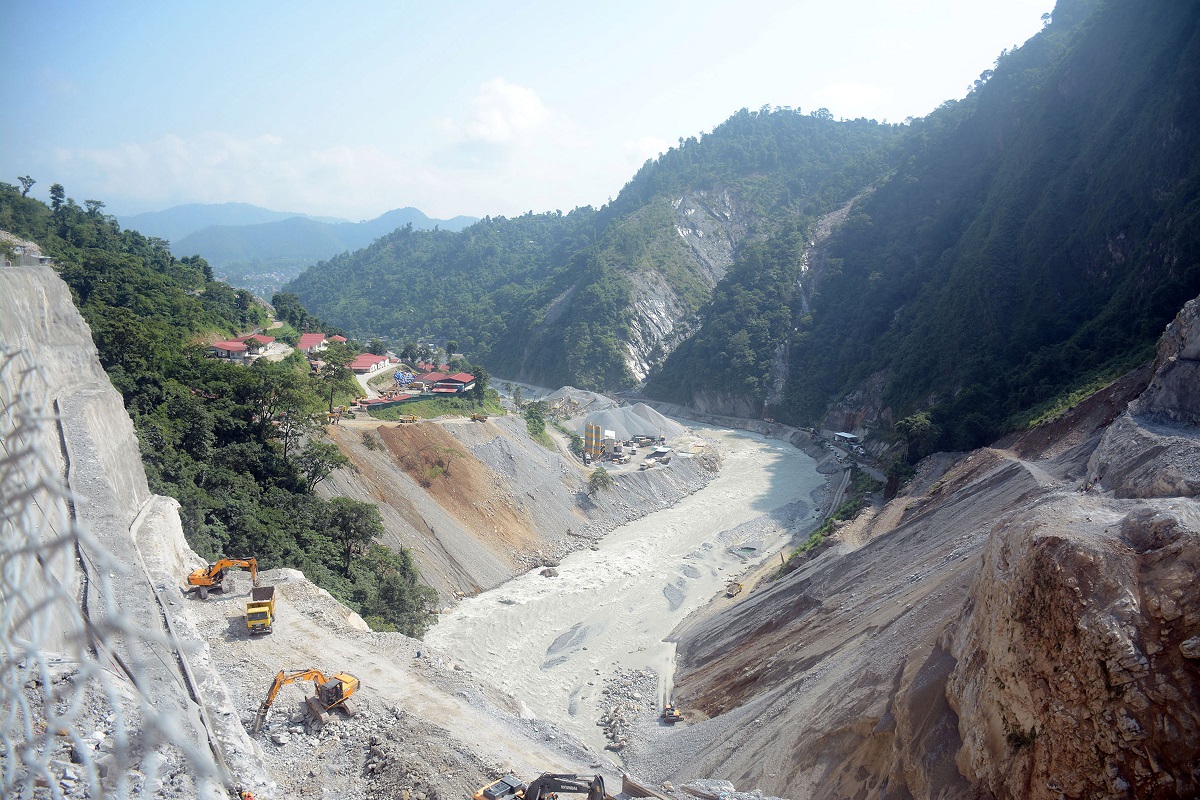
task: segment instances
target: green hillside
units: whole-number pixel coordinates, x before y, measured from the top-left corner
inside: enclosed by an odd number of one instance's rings
[[[289,285],[317,314],[363,335],[453,339],[496,374],[546,384],[617,390],[639,384],[650,397],[715,408],[755,409],[792,424],[859,424],[889,435],[895,421],[922,410],[930,414],[929,446],[971,447],[1040,415],[1080,388],[1099,384],[1148,356],[1159,333],[1183,303],[1200,292],[1197,248],[1200,118],[1200,5],[1162,0],[1061,0],[1045,28],[1021,47],[1002,53],[967,95],[901,127],[831,119],[824,111],[743,110],[703,137],[687,139],[641,169],[605,208],[485,220],[459,234],[399,231],[366,249],[321,263]],[[847,219],[816,249],[814,221],[857,197]]]
[[[629,343],[642,313],[633,306],[638,287],[648,280],[664,288],[687,330],[711,294],[714,280],[680,235],[677,205],[686,193],[714,203],[715,236],[759,241],[784,228],[802,227],[886,172],[898,128],[869,121],[837,122],[822,114],[777,111],[741,112],[701,139],[688,139],[639,171],[612,204],[600,209],[580,208],[568,213],[529,214],[514,219],[488,218],[459,233],[400,230],[363,250],[321,263],[286,286],[317,314],[362,335],[382,335],[398,340],[426,337],[452,339],[498,374],[552,385],[567,383],[589,388],[631,387]],[[647,349],[663,345],[650,340]]]
[[[835,268],[820,277],[813,315],[802,320],[793,342],[787,396],[777,416],[802,421],[816,421],[837,398],[877,371],[885,371],[884,400],[898,418],[926,405],[947,435],[941,444],[964,447],[980,444],[1082,382],[1118,372],[1148,356],[1156,338],[1185,301],[1200,293],[1200,254],[1197,250],[1200,178],[1200,34],[1200,6],[1193,3],[1112,1],[1060,2],[1051,24],[1025,46],[1000,58],[993,73],[969,96],[915,123],[903,147],[898,172],[861,204],[829,248]]]

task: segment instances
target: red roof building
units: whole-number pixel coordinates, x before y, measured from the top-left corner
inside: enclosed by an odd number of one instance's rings
[[[363,374],[371,373],[379,370],[391,363],[391,359],[386,356],[365,353],[359,355],[348,365],[350,369],[356,373]]]
[[[458,374],[447,376],[443,375],[436,380],[432,391],[435,393],[459,393],[467,391],[475,387],[475,380],[474,376],[466,373],[456,373]]]
[[[241,358],[248,350],[247,345],[239,341],[220,341],[212,343],[209,347],[210,353],[222,358]]]
[[[324,349],[326,336],[322,333],[306,333],[301,335],[297,349],[305,353],[311,353],[319,350]]]
[[[269,346],[275,341],[274,337],[267,336],[262,334],[253,334],[248,336],[238,337],[237,340],[244,343],[253,340],[265,347]]]
[[[347,338],[339,335],[332,335],[328,340],[335,343],[343,343],[343,344],[347,342]]]
[[[440,372],[428,372],[417,377],[417,380],[431,384],[444,380],[450,376]]]

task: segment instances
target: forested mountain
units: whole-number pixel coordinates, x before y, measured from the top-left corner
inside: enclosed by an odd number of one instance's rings
[[[324,318],[355,331],[401,339],[428,336],[452,339],[498,374],[550,384],[567,383],[590,388],[624,388],[645,377],[693,328],[699,312],[745,242],[764,241],[780,231],[806,228],[817,216],[843,203],[890,168],[889,156],[899,128],[869,121],[835,122],[827,113],[803,114],[789,110],[742,111],[701,139],[688,139],[639,171],[610,206],[511,218],[488,218],[457,234],[402,229],[361,251],[318,264],[286,287]]]
[[[767,415],[793,423],[891,430],[896,421],[921,411],[921,447],[976,445],[1147,358],[1155,339],[1183,302],[1200,293],[1197,241],[1200,177],[1200,38],[1197,33],[1200,5],[1162,0],[1061,0],[1045,28],[1022,47],[1003,53],[966,96],[902,127],[783,110],[743,111],[698,140],[690,138],[643,167],[610,206],[482,222],[458,234],[399,231],[365,250],[320,264],[290,285],[319,314],[362,333],[453,338],[497,374],[541,383],[617,389],[645,380],[644,393],[711,411]],[[848,211],[829,237],[813,221],[835,208]]]
[[[828,269],[815,276],[813,313],[802,317],[792,341],[788,390],[777,414],[783,418],[811,421],[874,375],[881,392],[877,405],[900,416],[925,407],[945,435],[939,444],[971,447],[1039,412],[1074,388],[1112,376],[1150,355],[1152,345],[1183,303],[1200,293],[1200,28],[1200,5],[1166,0],[1060,0],[1050,24],[1022,48],[1002,56],[970,95],[916,122],[903,144],[896,173],[858,206],[828,247]],[[830,424],[880,422],[851,401],[846,418]]]

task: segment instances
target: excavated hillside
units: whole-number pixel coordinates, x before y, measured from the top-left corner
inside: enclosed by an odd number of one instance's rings
[[[565,441],[556,451],[547,450],[529,438],[524,418],[514,415],[477,423],[461,417],[405,424],[359,419],[328,427],[328,433],[351,462],[348,468],[339,470],[317,488],[325,496],[347,496],[377,504],[385,527],[384,544],[409,547],[425,581],[437,590],[443,602],[495,587],[535,566],[554,566],[569,552],[590,547],[599,537],[626,522],[675,503],[709,483],[720,463],[719,455],[690,433],[670,439],[670,445],[686,450],[696,446],[706,453],[700,458],[675,460],[669,469],[639,471],[633,466],[612,470],[616,490],[589,496],[586,484],[590,470],[565,453]]]
[[[783,580],[761,585],[727,610],[679,629],[676,699],[697,721],[631,763],[645,775],[663,779],[706,773],[787,797],[1161,798],[1198,796],[1200,785],[1200,592],[1193,578],[1200,567],[1200,373],[1200,301],[1191,301],[1164,335],[1149,383],[1146,371],[1134,373],[1050,425],[964,456],[930,458],[909,488],[838,544]]]

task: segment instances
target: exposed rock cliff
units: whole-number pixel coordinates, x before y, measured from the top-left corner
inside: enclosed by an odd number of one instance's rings
[[[1195,300],[1164,334],[1149,389],[1140,372],[1077,407],[1068,418],[958,460],[930,459],[903,496],[868,514],[855,535],[780,582],[757,588],[727,611],[680,632],[676,701],[708,719],[666,740],[682,762],[674,777],[704,771],[788,797],[1195,797],[1200,790],[1200,597],[1193,579],[1200,567],[1200,510],[1193,499],[1200,481],[1200,394],[1190,373],[1200,347]]]
[[[679,259],[687,265],[685,282],[701,287],[705,298],[724,276],[732,263],[738,246],[749,235],[755,221],[742,207],[733,193],[727,190],[703,191],[688,192],[672,200],[674,230],[678,237],[671,246],[682,246],[686,251]],[[667,275],[654,269],[630,272],[629,278],[632,284],[631,329],[627,347],[627,365],[632,375],[640,381],[688,336],[694,331],[698,307],[695,300],[684,296],[680,275]]]

